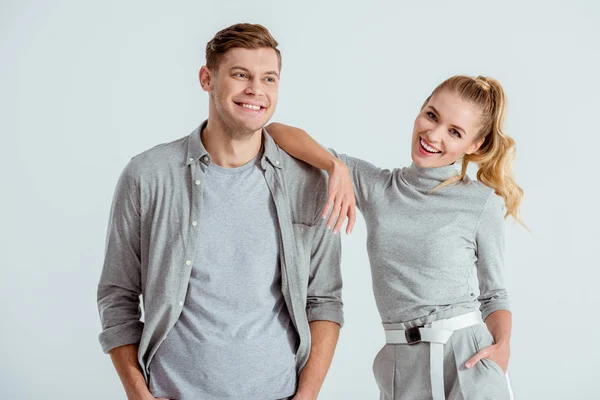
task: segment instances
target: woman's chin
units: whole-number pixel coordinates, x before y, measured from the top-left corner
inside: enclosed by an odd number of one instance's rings
[[[424,168],[428,168],[432,167],[432,161],[423,157],[418,154],[413,153],[411,156],[413,162],[417,167]]]

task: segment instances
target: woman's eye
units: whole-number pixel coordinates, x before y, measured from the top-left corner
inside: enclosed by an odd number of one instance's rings
[[[429,118],[435,121],[437,121],[437,116],[432,112],[427,112],[426,114],[428,117]]]
[[[455,129],[451,129],[450,133],[456,137],[461,138],[461,136],[460,132],[459,132]]]

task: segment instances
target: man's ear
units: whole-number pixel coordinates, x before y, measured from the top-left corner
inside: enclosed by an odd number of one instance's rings
[[[200,84],[203,90],[208,92],[212,91],[213,75],[213,74],[208,67],[204,66],[202,66],[199,72],[199,78]]]

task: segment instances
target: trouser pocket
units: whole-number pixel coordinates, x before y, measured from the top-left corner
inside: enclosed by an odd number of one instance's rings
[[[455,332],[450,340],[452,355],[454,359],[452,363],[444,363],[448,368],[445,372],[445,377],[447,400],[482,400],[486,399],[495,400],[510,400],[510,395],[506,377],[499,365],[485,358],[470,368],[465,368],[465,363],[479,351],[484,348],[493,344],[493,340],[485,325],[481,324],[459,330]]]
[[[380,400],[394,400],[394,381],[396,364],[395,355],[395,346],[386,344],[382,348],[375,357],[373,364],[373,371],[375,379],[380,391]]]

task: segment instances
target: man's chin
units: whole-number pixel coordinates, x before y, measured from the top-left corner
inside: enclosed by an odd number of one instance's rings
[[[267,124],[263,124],[261,125],[256,125],[248,126],[244,129],[247,131],[253,133],[261,132],[264,127]]]
[[[254,133],[255,132],[260,131],[266,126],[268,121],[263,121],[259,122],[254,122],[250,123],[246,122],[239,125],[245,131]]]
[[[244,138],[248,138],[252,136],[257,133],[261,132],[266,123],[264,124],[253,123],[251,124],[239,122],[233,126],[231,126],[228,130],[233,136],[240,139]]]

